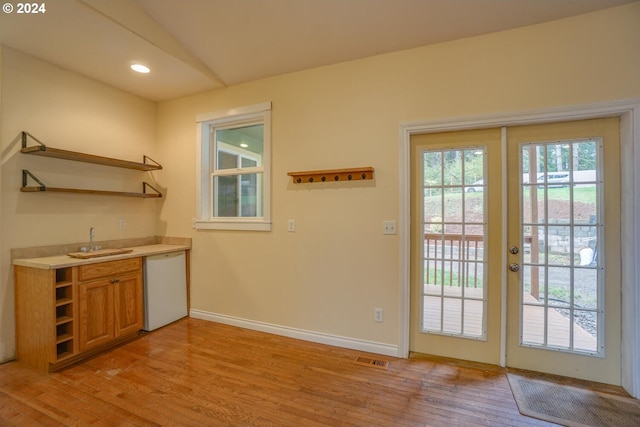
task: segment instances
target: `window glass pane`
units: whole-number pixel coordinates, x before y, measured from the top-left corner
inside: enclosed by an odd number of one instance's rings
[[[424,189],[424,221],[427,226],[427,230],[424,232],[433,233],[438,233],[442,232],[442,194],[440,189]]]
[[[461,150],[443,150],[427,151],[423,153],[425,182],[423,193],[424,216],[423,220],[424,244],[423,278],[424,312],[422,322],[424,329],[435,332],[476,337],[483,336],[485,285],[483,257],[485,223],[484,182],[485,164],[484,147]]]
[[[567,224],[571,221],[571,216],[570,214],[572,206],[570,202],[572,194],[571,193],[571,187],[559,187],[557,188],[549,188],[548,193],[548,218],[547,223],[552,224]]]
[[[245,168],[250,167],[256,167],[258,164],[257,160],[244,157],[241,157],[241,167]]]
[[[219,169],[230,169],[238,167],[238,155],[224,151],[218,150],[218,154],[217,167]]]
[[[544,223],[545,219],[546,205],[545,200],[545,192],[542,188],[535,185],[524,185],[522,191],[523,213],[523,222],[526,224],[535,224]]]
[[[454,234],[461,235],[462,233],[463,225],[461,224],[444,224],[444,233],[447,234]]]
[[[546,257],[545,244],[544,246],[545,233],[546,227],[536,226],[532,225],[523,227],[523,240],[524,244],[523,259],[525,263],[531,263],[536,264],[541,263],[545,263]]]
[[[464,309],[464,334],[471,336],[483,336],[483,326],[482,322],[483,318],[483,308],[484,306],[483,301],[465,300]]]
[[[555,347],[565,350],[570,348],[570,329],[572,325],[571,319],[569,317],[570,312],[566,309],[561,309],[547,308],[547,345]]]
[[[460,276],[458,268],[460,263],[453,263],[453,269],[451,265],[448,265],[449,269],[447,273],[446,281],[443,290],[444,295],[450,297],[462,297],[462,288],[459,282]]]
[[[437,331],[437,332],[441,331],[441,297],[431,297],[425,296],[423,302],[424,308],[422,325],[424,330]]]
[[[548,304],[553,306],[564,307],[568,307],[571,302],[571,268],[553,267],[548,268],[549,273],[548,288]]]
[[[558,144],[546,144],[547,152],[547,160],[546,164],[547,180],[547,184],[551,184],[555,185],[561,183],[567,183],[569,182],[568,178],[569,174],[568,172],[562,172],[569,170],[569,163],[570,143],[560,143]]]
[[[438,151],[431,151],[423,153],[424,169],[424,186],[438,186],[442,185],[442,169],[441,167],[442,153]]]
[[[597,157],[596,155],[597,145],[595,141],[586,141],[584,142],[578,142],[573,144],[573,176],[574,182],[596,182],[596,167]]]
[[[428,234],[425,238],[425,259],[430,259],[439,260],[443,258],[444,249],[444,242],[441,234]]]
[[[483,287],[484,277],[484,265],[483,261],[484,253],[484,239],[482,234],[474,234],[466,233],[463,248],[462,258],[467,262],[463,264],[464,272],[464,285],[468,288],[480,289]],[[466,227],[467,231],[470,227]]]
[[[464,220],[467,224],[474,223],[482,224],[484,221],[484,196],[482,192],[470,192],[468,191],[474,187],[469,187],[466,191],[464,198]]]
[[[462,303],[460,299],[444,298],[443,301],[443,310],[444,314],[443,319],[443,332],[455,334],[462,334],[462,326],[461,322],[462,318]]]
[[[522,343],[531,344],[543,345],[545,336],[544,315],[544,307],[540,306],[532,306],[526,305],[522,307],[523,313]]]
[[[571,351],[602,352],[598,345],[598,322],[603,312],[603,301],[598,300],[602,289],[598,267],[598,241],[601,230],[598,219],[600,183],[597,179],[597,164],[601,146],[594,140],[531,144],[524,146],[521,152],[522,170],[531,177],[534,171],[537,177],[534,185],[522,185],[522,227],[524,248],[522,262],[522,337],[526,344]]]
[[[460,188],[445,188],[444,211],[444,222],[462,222],[462,200],[463,194],[460,190]]]
[[[574,347],[579,350],[594,352],[597,352],[597,337],[598,319],[597,312],[593,311],[575,310],[574,313]]]
[[[464,181],[465,185],[482,184],[484,173],[484,151],[480,148],[467,150],[464,151]],[[483,191],[481,189],[474,191]]]
[[[523,304],[543,304],[545,299],[545,277],[544,273],[545,271],[544,267],[524,265],[523,268],[523,274],[522,278],[523,282]]]
[[[221,217],[238,217],[238,206],[239,195],[238,176],[219,176],[214,178],[213,193],[216,204],[216,216]]]
[[[241,180],[241,204],[240,208],[242,217],[254,217],[258,216],[258,176],[255,174],[244,174],[240,176]]]
[[[264,124],[254,124],[256,125],[242,126],[225,129],[216,129],[216,139],[217,143],[221,143],[240,153],[245,153],[249,157],[261,158],[264,153]]]
[[[454,185],[462,185],[462,156],[463,152],[458,150],[454,150],[450,151],[444,151],[445,173],[444,180],[443,184],[447,186]]]
[[[596,184],[582,184],[580,185],[575,185],[573,194],[574,200],[574,221],[579,224],[597,224],[597,199]]]
[[[549,226],[548,229],[547,243],[548,257],[548,264],[553,265],[571,265],[572,255],[571,253],[570,240],[571,227],[567,226]]]
[[[593,309],[598,309],[598,295],[597,270],[594,268],[579,268],[575,269],[574,290],[574,304],[576,308]]]
[[[597,264],[597,251],[598,247],[597,240],[597,227],[586,226],[575,227],[574,236],[574,249],[576,253],[575,260],[575,265],[586,267],[595,267]]]
[[[441,295],[442,287],[437,284],[441,282],[438,274],[440,263],[436,260],[424,260],[424,293],[431,295]]]

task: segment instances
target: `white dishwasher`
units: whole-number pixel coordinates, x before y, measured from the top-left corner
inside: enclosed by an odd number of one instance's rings
[[[182,251],[144,257],[144,290],[145,312],[144,330],[151,331],[187,316],[186,264],[186,252]]]

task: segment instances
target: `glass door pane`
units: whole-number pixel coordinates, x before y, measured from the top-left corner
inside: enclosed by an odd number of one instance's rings
[[[422,246],[422,307],[421,330],[423,332],[483,339],[486,335],[486,273],[485,246],[486,214],[485,167],[486,147],[475,147],[462,149],[426,150],[422,151],[422,227],[424,238]]]
[[[600,197],[602,180],[599,176],[598,167],[602,143],[596,139],[522,143],[520,153],[522,175],[521,186],[521,226],[523,250],[521,308],[521,345],[590,354],[602,354],[603,340],[600,326],[604,315],[602,280],[597,255],[602,227]]]

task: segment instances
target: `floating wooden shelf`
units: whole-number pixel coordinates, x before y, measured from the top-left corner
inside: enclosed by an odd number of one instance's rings
[[[150,171],[162,169],[162,166],[148,156],[143,156],[143,163],[93,155],[84,153],[48,147],[32,135],[25,131],[22,131],[22,153],[41,156],[101,165],[135,170],[142,171]],[[141,193],[131,192],[112,191],[68,188],[48,187],[30,172],[27,170],[23,170],[22,175],[22,186],[19,191],[26,192],[58,192],[117,196],[147,198],[159,198],[163,196],[156,188],[143,181],[143,188]],[[27,186],[29,177],[36,182],[38,186]],[[30,137],[38,145],[28,146],[28,141]],[[147,193],[147,187],[151,188],[156,193]]]
[[[147,156],[143,156],[143,161],[142,163],[93,155],[89,154],[49,147],[27,132],[22,131],[22,153],[75,161],[136,170],[143,171],[149,171],[162,169],[162,166]],[[27,146],[28,138],[32,139],[39,145]],[[146,163],[149,161],[153,163]]]
[[[74,193],[98,195],[123,196],[126,197],[149,198],[161,198],[162,194],[157,189],[145,182],[143,182],[143,190],[141,193],[133,192],[110,191],[102,190],[80,189],[69,188],[49,187],[43,184],[40,180],[27,170],[23,170],[23,184],[19,191],[24,192],[55,192]],[[28,186],[27,183],[29,177],[31,178],[39,184],[38,186]],[[147,193],[147,187],[151,188],[156,193]]]
[[[294,183],[332,182],[343,181],[349,181],[373,179],[374,169],[373,167],[362,167],[360,168],[337,169],[329,170],[319,170],[295,172],[289,172],[288,175],[292,177]]]

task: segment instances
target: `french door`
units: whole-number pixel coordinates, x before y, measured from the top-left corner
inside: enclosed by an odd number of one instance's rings
[[[420,135],[412,136],[412,240],[410,351],[496,364],[506,361],[508,366],[616,384],[620,384],[620,243],[619,124],[617,118],[576,122]]]
[[[508,239],[507,346],[507,366],[540,371],[620,385],[620,337],[621,331],[620,270],[620,176],[619,119],[612,118],[543,125],[508,128],[508,166],[518,167],[518,180],[508,181],[508,212],[518,212],[508,222]]]
[[[501,273],[499,265],[502,228],[500,191],[494,191],[501,179],[501,129],[487,129],[470,131],[412,136],[412,180],[411,287],[410,351],[498,364],[500,356]]]

